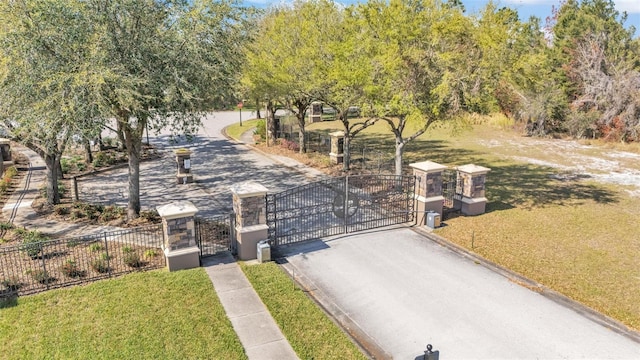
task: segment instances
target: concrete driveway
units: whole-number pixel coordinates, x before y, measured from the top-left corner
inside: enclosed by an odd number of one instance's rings
[[[318,241],[286,248],[283,253],[286,257],[284,267],[351,333],[378,358],[412,359],[421,354],[430,342],[440,353],[440,359],[640,359],[640,343],[618,332],[612,330],[580,314],[570,306],[563,305],[516,283],[475,261],[438,244],[407,228],[395,229],[354,234],[323,242]]]

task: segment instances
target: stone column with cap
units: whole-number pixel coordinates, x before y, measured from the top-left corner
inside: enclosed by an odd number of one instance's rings
[[[0,170],[0,174],[3,170],[15,164],[12,157],[11,150],[10,140],[5,138],[0,138],[0,152],[2,164],[2,170]]]
[[[442,215],[444,198],[443,193],[443,172],[447,166],[430,161],[409,164],[416,178],[415,200],[416,198],[416,212],[419,225],[424,225],[426,221],[426,216],[421,215],[430,212],[435,212]]]
[[[198,246],[195,235],[195,221],[194,217],[198,210],[191,201],[180,201],[158,207],[157,210],[162,219],[165,242],[163,246],[169,271],[173,271],[198,267],[200,266],[200,250]]]
[[[266,202],[265,197],[267,193],[267,188],[256,182],[250,181],[236,184],[231,187],[233,199],[233,208],[236,215],[236,233],[238,258],[241,260],[251,260],[257,258],[257,242],[268,239],[268,227],[266,223]]]
[[[190,155],[193,153],[187,149],[179,149],[175,151],[177,166],[177,173],[176,177],[177,181],[177,184],[185,184],[193,182],[193,175],[191,172],[191,162]]]
[[[344,159],[344,138],[345,134],[344,131],[336,131],[329,134],[331,138],[331,151],[329,155],[330,157],[330,162],[333,164],[339,164],[343,163]]]
[[[485,213],[487,199],[485,196],[485,187],[486,175],[491,169],[472,164],[467,164],[456,168],[457,171],[458,181],[456,193],[462,195],[461,200],[454,200],[455,202],[459,202],[461,213],[465,215],[477,215]]]

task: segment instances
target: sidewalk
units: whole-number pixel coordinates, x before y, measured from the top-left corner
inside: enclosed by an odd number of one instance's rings
[[[268,359],[281,360],[298,359],[297,355],[258,296],[230,253],[225,253],[204,260],[203,265],[213,284],[215,290],[242,344],[249,359]],[[42,218],[30,207],[39,194],[39,189],[46,180],[46,168],[42,159],[34,151],[17,145],[12,150],[23,154],[29,158],[29,170],[16,191],[12,194],[3,207],[2,211],[8,222],[12,222],[16,226],[31,229],[38,229],[49,234],[63,235],[71,237],[113,231],[116,227],[66,223]]]

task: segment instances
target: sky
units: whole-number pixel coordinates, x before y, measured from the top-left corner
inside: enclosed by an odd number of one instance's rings
[[[560,4],[561,0],[493,0],[499,6],[506,6],[518,11],[520,19],[526,21],[531,15],[536,16],[542,20],[540,24],[545,25],[545,19],[552,14],[552,7]],[[636,28],[635,37],[640,37],[640,0],[614,0],[617,10],[621,13],[626,10],[628,17],[625,25],[629,26],[633,25]],[[486,4],[489,0],[462,0],[467,14],[471,14],[478,13]],[[284,0],[244,0],[245,4],[261,7],[267,6],[275,3],[279,3]],[[337,2],[345,4],[350,4],[358,2],[358,0],[336,0]]]

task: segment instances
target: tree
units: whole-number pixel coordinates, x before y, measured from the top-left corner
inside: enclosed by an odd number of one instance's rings
[[[107,79],[101,88],[105,105],[122,130],[128,154],[129,195],[127,215],[130,219],[138,217],[140,210],[140,173],[139,166],[143,131],[149,126],[153,131],[168,127],[179,134],[191,134],[197,131],[203,111],[216,101],[232,98],[237,79],[241,55],[241,48],[249,34],[247,14],[232,1],[194,0],[115,0],[111,1],[87,0],[95,26],[100,30],[95,35],[102,56],[95,65],[116,75]]]
[[[3,20],[0,26],[0,52],[1,56],[0,75],[0,116],[3,120],[4,127],[12,138],[33,150],[44,159],[47,170],[47,201],[50,205],[59,203],[58,179],[62,176],[60,172],[60,159],[71,136],[78,135],[86,139],[101,129],[99,85],[110,75],[93,66],[96,46],[93,42],[93,25],[87,16],[84,2],[71,0],[22,0],[0,3],[0,13]]]
[[[367,107],[373,116],[387,122],[395,138],[395,175],[402,175],[402,160],[405,147],[408,143],[424,133],[435,122],[451,119],[453,114],[468,108],[470,90],[475,80],[472,76],[467,76],[476,65],[471,54],[477,53],[477,49],[472,40],[471,24],[458,7],[446,6],[439,2],[430,0],[416,1],[393,0],[389,2],[381,1],[371,1],[359,8],[362,29],[367,35],[366,41],[372,70],[372,83],[366,90]],[[406,134],[411,129],[412,133]]]

